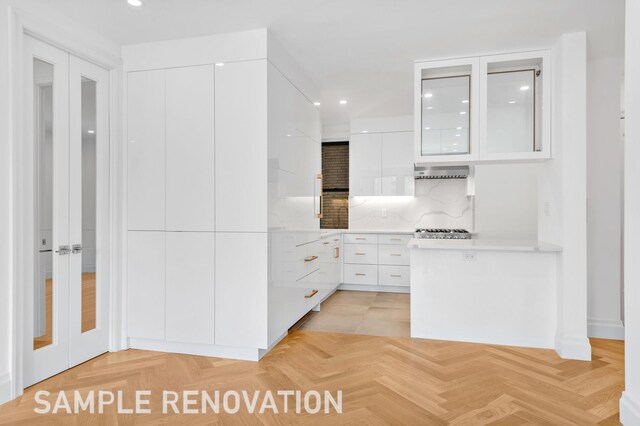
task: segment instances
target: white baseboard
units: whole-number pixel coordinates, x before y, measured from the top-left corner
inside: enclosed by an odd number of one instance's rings
[[[625,426],[640,426],[640,399],[634,399],[626,390],[622,395],[620,402],[620,422]]]
[[[244,348],[205,344],[186,343],[137,338],[129,338],[129,347],[135,349],[184,354],[213,357],[226,358],[253,361],[257,361],[268,351],[261,353],[259,348]]]
[[[566,359],[589,361],[592,361],[591,345],[587,337],[576,337],[556,336],[555,345],[555,350],[561,358]]]
[[[410,287],[392,286],[366,285],[354,284],[341,284],[337,290],[361,291],[372,292],[379,292],[402,293],[410,293]]]
[[[8,401],[12,400],[12,382],[10,378],[10,373],[0,374],[0,404],[3,404]]]
[[[617,340],[624,340],[625,336],[624,326],[621,320],[588,319],[588,337]]]

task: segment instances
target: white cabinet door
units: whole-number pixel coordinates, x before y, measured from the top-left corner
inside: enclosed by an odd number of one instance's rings
[[[128,125],[127,137],[128,145],[128,230],[165,230],[165,224],[165,70],[155,70],[153,71],[132,72],[128,74],[128,101],[127,105],[128,117],[127,121]]]
[[[166,232],[166,339],[170,341],[193,343],[214,344],[214,234],[209,232]]]
[[[166,229],[172,231],[214,231],[214,65],[170,69],[166,70]]]
[[[215,345],[260,348],[267,348],[268,344],[267,340],[268,266],[268,233],[216,233],[215,272]]]
[[[382,134],[359,134],[351,136],[349,149],[350,155],[350,194],[356,196],[377,196],[382,195],[381,184],[381,172],[382,162],[381,156]]]
[[[382,133],[382,195],[387,196],[409,196],[414,195],[414,145],[413,132],[395,132],[391,133]]]
[[[267,60],[257,60],[225,64],[225,67],[215,67],[216,90],[215,95],[215,117],[216,127],[215,150],[215,203],[216,231],[239,232],[267,232],[267,163]]]
[[[135,337],[161,340],[165,338],[165,232],[131,231],[128,234],[128,244],[127,267],[128,271],[127,286],[127,323],[128,337]]]

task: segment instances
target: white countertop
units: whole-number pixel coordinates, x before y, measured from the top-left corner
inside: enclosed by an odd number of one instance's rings
[[[546,252],[558,252],[562,251],[562,247],[552,244],[540,241],[514,240],[494,240],[478,239],[456,240],[418,239],[411,239],[407,246],[410,248],[421,249],[444,250],[471,250],[502,251]]]
[[[325,229],[321,231],[326,231],[329,233],[352,234],[399,234],[403,235],[408,234],[414,234],[414,230],[401,229],[399,230],[391,230],[369,229]]]

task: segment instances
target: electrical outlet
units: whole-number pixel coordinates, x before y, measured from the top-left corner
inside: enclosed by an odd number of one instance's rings
[[[466,261],[475,261],[476,259],[476,253],[472,252],[467,252],[463,253],[463,260]]]
[[[387,210],[386,208],[382,208],[381,213],[381,217],[383,218],[387,218],[388,215]]]

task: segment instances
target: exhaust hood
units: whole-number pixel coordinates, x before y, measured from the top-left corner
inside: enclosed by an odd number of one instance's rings
[[[420,167],[416,166],[414,170],[414,175],[415,179],[465,179],[469,177],[470,173],[470,166],[440,166]]]

